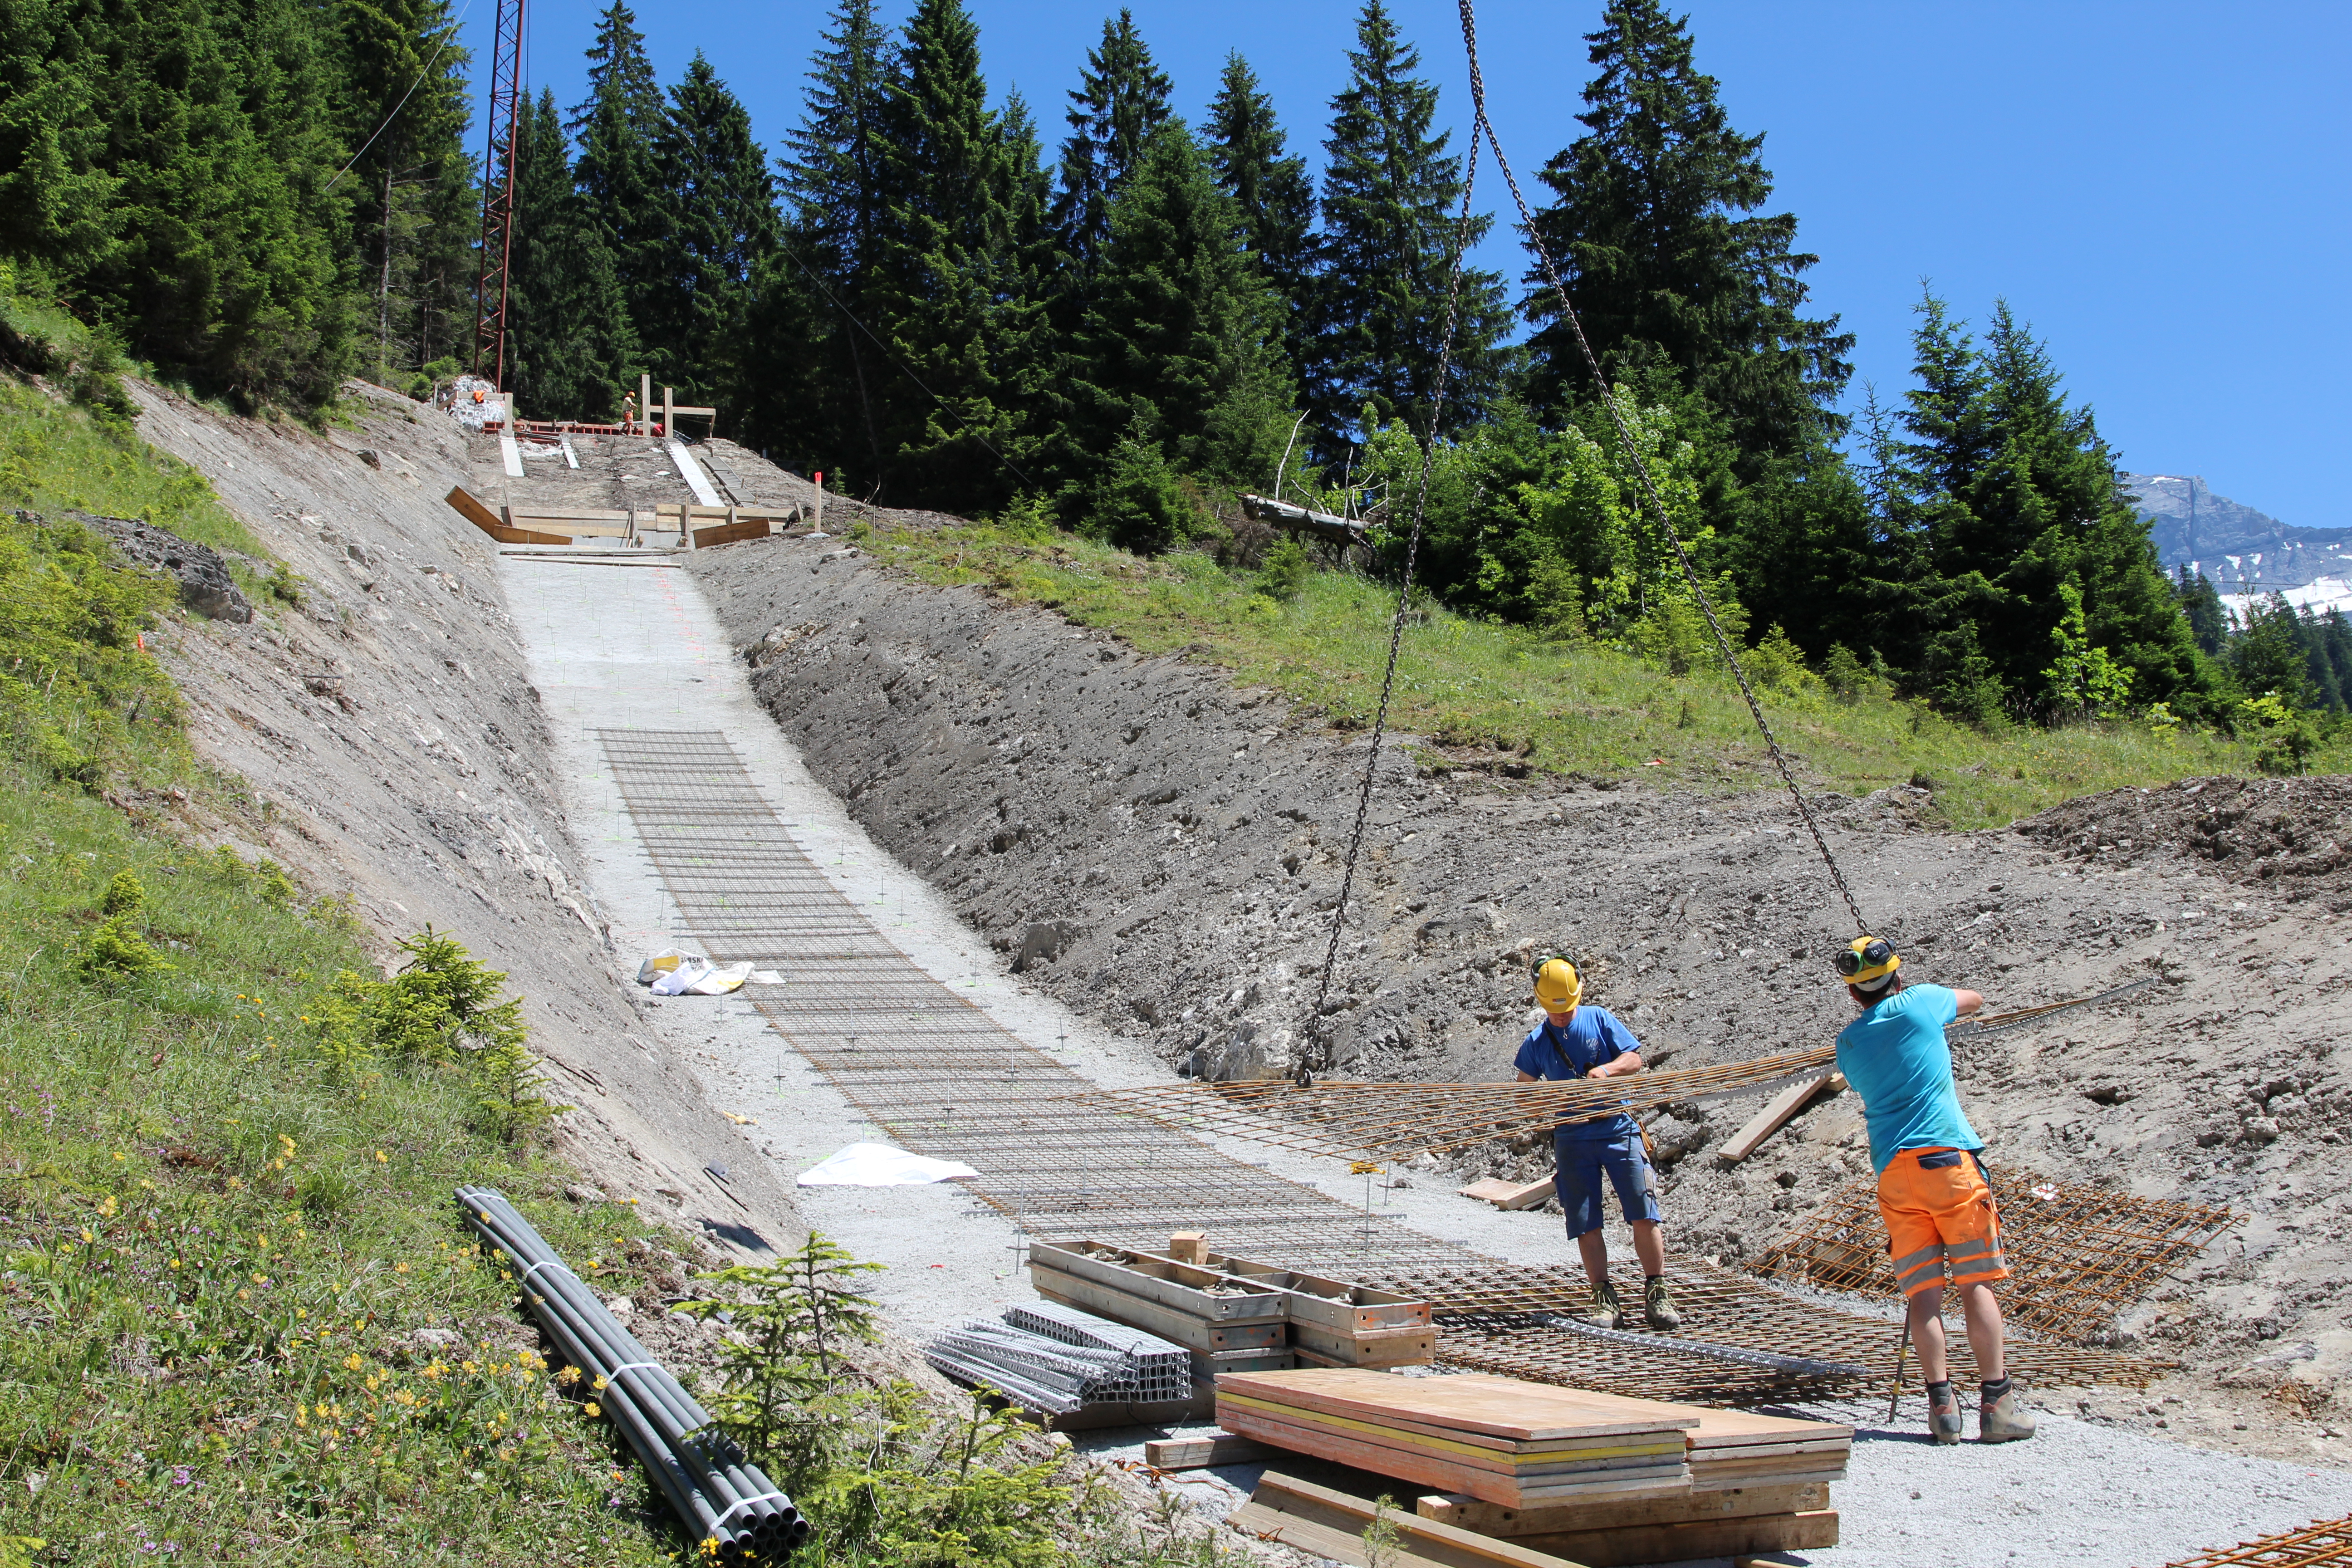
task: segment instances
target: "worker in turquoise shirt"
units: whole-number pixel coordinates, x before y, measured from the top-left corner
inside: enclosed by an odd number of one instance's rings
[[[1998,1212],[1979,1157],[1984,1145],[1959,1106],[1945,1027],[1982,1006],[1979,994],[1927,984],[1906,986],[1899,974],[1903,960],[1884,939],[1864,935],[1836,955],[1836,967],[1860,1013],[1836,1037],[1837,1066],[1864,1103],[1880,1206],[1929,1399],[1930,1436],[1938,1444],[1958,1443],[1963,1421],[1949,1379],[1947,1343],[1941,1315],[1947,1269],[1960,1293],[1969,1343],[1980,1376],[1979,1441],[1996,1443],[2031,1437],[2037,1424],[2021,1410],[2005,1369],[2002,1318],[1991,1285],[2007,1277]]]
[[[1555,1129],[1555,1194],[1565,1213],[1567,1233],[1575,1239],[1594,1295],[1593,1321],[1612,1329],[1624,1329],[1630,1321],[1609,1279],[1603,1217],[1603,1177],[1616,1191],[1645,1277],[1644,1319],[1652,1328],[1675,1330],[1682,1324],[1664,1273],[1662,1215],[1640,1128],[1627,1113],[1562,1124]],[[1525,1037],[1515,1060],[1519,1081],[1607,1079],[1642,1071],[1641,1043],[1606,1007],[1581,1005],[1581,981],[1571,963],[1553,956],[1533,966],[1534,991],[1547,1018]]]

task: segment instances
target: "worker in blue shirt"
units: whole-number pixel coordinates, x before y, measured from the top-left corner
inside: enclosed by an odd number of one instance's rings
[[[1603,1174],[1615,1188],[1645,1277],[1644,1318],[1650,1328],[1671,1331],[1682,1325],[1664,1273],[1664,1251],[1654,1180],[1640,1129],[1630,1115],[1622,1111],[1595,1120],[1565,1122],[1555,1129],[1555,1194],[1566,1215],[1566,1231],[1575,1239],[1594,1295],[1593,1320],[1606,1327],[1623,1330],[1630,1321],[1610,1279],[1603,1225]],[[1642,1071],[1641,1045],[1626,1026],[1604,1007],[1581,1005],[1581,982],[1574,966],[1564,958],[1549,957],[1533,966],[1534,994],[1548,1016],[1525,1037],[1516,1058],[1518,1081],[1606,1079]]]

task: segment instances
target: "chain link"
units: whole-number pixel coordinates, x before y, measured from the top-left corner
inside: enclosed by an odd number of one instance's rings
[[[1435,447],[1440,437],[1458,320],[1459,294],[1472,218],[1472,205],[1479,152],[1475,135],[1468,153],[1450,264],[1444,329],[1412,512],[1411,526],[1382,683],[1330,934],[1315,1001],[1293,1061],[1294,1075],[1307,1082],[1315,1065],[1330,1066],[1331,1051],[1323,1009],[1332,985],[1340,942],[1346,926],[1347,908],[1366,829],[1399,659],[1402,636],[1409,616]]]
[[[1474,0],[1457,0],[1469,69],[1474,110],[1473,155],[1482,132],[1517,207],[1528,240],[1582,355],[1649,508],[1672,547],[1712,633],[1721,657],[1732,673],[1779,773],[1837,891],[1853,918],[1858,934],[1871,930],[1797,782],[1787,759],[1711,603],[1694,562],[1674,525],[1645,460],[1564,288],[1486,111],[1485,85],[1477,50]]]

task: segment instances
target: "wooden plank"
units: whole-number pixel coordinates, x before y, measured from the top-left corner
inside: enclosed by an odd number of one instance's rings
[[[1261,1462],[1276,1452],[1252,1440],[1220,1432],[1208,1436],[1149,1440],[1144,1445],[1146,1463],[1155,1468],[1172,1471]]]
[[[1250,1501],[1226,1517],[1229,1526],[1257,1540],[1285,1544],[1315,1558],[1358,1565],[1370,1563],[1359,1532],[1352,1532],[1299,1515]],[[1443,1563],[1411,1552],[1399,1550],[1383,1555],[1384,1568],[1460,1568],[1457,1563]]]
[[[1263,1419],[1249,1412],[1228,1412],[1220,1399],[1219,1423],[1229,1431],[1278,1447],[1359,1468],[1422,1486],[1465,1492],[1480,1500],[1520,1508],[1535,1502],[1633,1493],[1687,1490],[1689,1471],[1680,1461],[1648,1473],[1612,1474],[1612,1479],[1566,1481],[1521,1479],[1429,1453],[1385,1446],[1329,1432]]]
[[[549,510],[513,509],[517,517],[528,521],[542,521],[551,522],[624,522],[632,515],[627,510],[568,508],[558,510]]]
[[[1766,1476],[1699,1478],[1695,1474],[1692,1485],[1695,1491],[1706,1491],[1765,1484],[1780,1485],[1811,1482],[1828,1484],[1846,1479],[1848,1471],[1843,1464],[1832,1468],[1799,1470]]]
[[[1397,1500],[1386,1512],[1404,1552],[1458,1568],[1555,1568],[1562,1560],[1516,1542],[1496,1539],[1417,1516]],[[1281,1515],[1305,1520],[1349,1535],[1360,1545],[1362,1531],[1379,1513],[1377,1500],[1357,1496],[1269,1468],[1250,1500]]]
[[[1287,1304],[1282,1292],[1246,1281],[1246,1290],[1225,1293],[1234,1280],[1214,1271],[1092,1242],[1063,1243],[1040,1242],[1029,1248],[1031,1269],[1053,1272],[1156,1302],[1204,1321],[1287,1320]],[[1095,1250],[1110,1250],[1112,1258],[1091,1256]]]
[[[1490,1203],[1499,1209],[1514,1212],[1536,1206],[1554,1195],[1554,1181],[1549,1177],[1535,1183],[1522,1184],[1492,1178],[1475,1183],[1458,1190],[1461,1195]]]
[[[1684,1458],[1680,1442],[1645,1442],[1623,1437],[1531,1451],[1516,1449],[1401,1430],[1391,1424],[1335,1416],[1303,1415],[1281,1407],[1219,1394],[1219,1420],[1229,1412],[1246,1412],[1261,1419],[1338,1433],[1372,1443],[1445,1455],[1480,1468],[1505,1474],[1529,1474],[1540,1469],[1586,1465],[1593,1467],[1631,1463],[1653,1468]]]
[[[1147,1300],[1065,1276],[1050,1282],[1041,1279],[1034,1285],[1040,1296],[1146,1331],[1195,1351],[1214,1353],[1253,1350],[1272,1351],[1286,1346],[1286,1323],[1280,1321],[1234,1323],[1206,1321]]]
[[[1617,1458],[1639,1452],[1670,1457],[1685,1452],[1685,1434],[1673,1430],[1632,1434],[1613,1434],[1517,1441],[1388,1415],[1345,1416],[1331,1413],[1309,1411],[1222,1388],[1218,1394],[1222,1406],[1255,1410],[1262,1416],[1297,1425],[1330,1426],[1383,1435],[1380,1440],[1410,1443],[1431,1441],[1458,1445],[1465,1449],[1495,1454],[1500,1458],[1549,1459],[1588,1454],[1597,1458]]]
[[[461,487],[455,487],[445,499],[446,502],[476,526],[499,542],[510,544],[568,545],[573,542],[569,536],[536,531],[515,527],[504,521]]]
[[[771,536],[772,531],[769,521],[763,520],[737,521],[693,531],[693,542],[696,549],[714,548],[718,546]]]
[[[1748,1411],[1693,1406],[1700,1415],[1700,1426],[1690,1436],[1695,1451],[1759,1442],[1793,1442],[1840,1441],[1850,1444],[1855,1432],[1850,1425],[1769,1415]]]
[[[1736,1163],[1743,1160],[1826,1089],[1843,1089],[1844,1081],[1841,1075],[1832,1073],[1789,1087],[1775,1097],[1716,1152],[1716,1158],[1727,1163]]]
[[[1428,1327],[1433,1322],[1431,1304],[1402,1294],[1331,1277],[1301,1273],[1260,1261],[1211,1253],[1205,1266],[1231,1277],[1288,1291],[1287,1312],[1293,1321],[1313,1322],[1331,1331],[1346,1332],[1392,1328]]]
[[[1085,1405],[1076,1412],[1041,1415],[1037,1417],[1048,1429],[1059,1431],[1092,1430],[1138,1426],[1162,1426],[1207,1419],[1213,1413],[1213,1397],[1203,1395],[1186,1400],[1140,1403],[1099,1403]]]
[[[1654,1497],[1549,1504],[1521,1509],[1489,1503],[1459,1492],[1421,1496],[1414,1506],[1419,1516],[1486,1534],[1515,1537],[1575,1531],[1603,1531],[1634,1526],[1811,1511],[1829,1508],[1831,1491],[1824,1481],[1658,1495]]]
[[[1293,1319],[1290,1324],[1290,1342],[1334,1365],[1389,1367],[1410,1364],[1427,1364],[1434,1360],[1435,1330],[1422,1328],[1386,1329],[1351,1333],[1337,1332],[1317,1324]]]
[[[1404,1379],[1368,1371],[1318,1371],[1287,1374],[1265,1374],[1220,1381],[1219,1391],[1345,1415],[1380,1419],[1393,1416],[1519,1441],[1698,1428],[1702,1413],[1695,1407],[1573,1389],[1477,1373]]]
[[[1768,1515],[1511,1538],[1520,1545],[1601,1568],[1728,1557],[1738,1561],[1757,1553],[1819,1550],[1837,1545],[1840,1516],[1829,1510],[1803,1513]]]

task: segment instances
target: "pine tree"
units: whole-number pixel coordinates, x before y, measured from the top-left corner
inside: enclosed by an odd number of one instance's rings
[[[1401,418],[1426,434],[1445,318],[1448,274],[1462,183],[1460,161],[1444,155],[1448,134],[1430,135],[1438,99],[1436,86],[1417,77],[1419,52],[1402,41],[1381,0],[1368,0],[1360,16],[1349,84],[1335,97],[1321,205],[1325,226],[1311,316],[1310,405],[1321,424],[1326,448],[1366,412],[1379,425]],[[1448,433],[1476,422],[1499,388],[1509,357],[1497,348],[1509,322],[1499,274],[1465,266],[1453,358],[1458,380],[1445,404]],[[1474,214],[1465,244],[1476,246],[1492,218]]]
[[[355,194],[352,247],[372,302],[363,331],[369,375],[382,384],[397,384],[428,359],[455,353],[471,310],[472,167],[459,145],[467,117],[465,50],[455,45],[455,22],[447,0],[350,0],[341,8],[346,69],[343,135],[358,152],[344,177]]]
[[[668,212],[654,147],[667,117],[667,108],[627,0],[614,0],[600,16],[588,58],[588,98],[575,109],[566,128],[579,149],[572,173],[593,219],[601,226],[630,311],[658,311],[671,237],[667,229]]]
[[[606,234],[575,185],[562,127],[551,91],[544,90],[537,103],[520,117],[515,170],[514,230],[509,258],[508,382],[526,412],[561,418],[597,419],[616,416],[623,394],[633,393],[643,363]]]
[[[1696,69],[1686,26],[1657,0],[1611,0],[1601,30],[1586,36],[1598,73],[1584,90],[1586,135],[1551,160],[1540,175],[1560,199],[1537,215],[1537,233],[1556,265],[1607,376],[1654,388],[1661,376],[1702,395],[1724,413],[1749,475],[1772,455],[1790,456],[1844,427],[1833,406],[1851,374],[1852,334],[1837,332],[1837,320],[1801,317],[1809,291],[1801,278],[1819,258],[1796,251],[1793,215],[1755,216],[1770,199],[1773,180],[1759,156],[1763,138],[1735,132],[1717,100],[1717,80]],[[1593,395],[1590,374],[1538,269],[1530,269],[1527,313],[1545,325],[1534,337],[1533,394],[1549,406]]]
[[[1265,447],[1270,427],[1277,443],[1289,422],[1288,384],[1280,360],[1276,305],[1239,238],[1234,204],[1215,184],[1203,152],[1181,121],[1171,121],[1155,132],[1114,205],[1094,297],[1076,346],[1080,432],[1086,454],[1107,454],[1124,437],[1151,445],[1175,468],[1217,479],[1251,477],[1275,461]],[[1094,478],[1084,461],[1066,463],[1066,473],[1082,486]]]
[[[1062,150],[1059,189],[1053,213],[1069,255],[1082,276],[1090,271],[1108,237],[1108,208],[1137,165],[1152,133],[1170,115],[1171,79],[1154,67],[1149,48],[1135,26],[1131,10],[1123,8],[1116,18],[1105,20],[1102,44],[1089,51],[1079,88],[1067,93],[1072,104],[1065,115],[1072,132]]]
[[[751,380],[743,345],[751,312],[754,277],[782,240],[773,183],[745,110],[698,51],[681,82],[671,89],[672,108],[653,138],[652,152],[667,210],[663,226],[670,236],[660,288],[651,293],[637,322],[656,381],[682,389],[689,404],[720,405],[722,420],[738,412],[723,405]]]
[[[878,235],[875,328],[903,370],[876,401],[887,468],[878,478],[892,504],[954,506],[978,510],[1013,492],[1022,442],[1010,363],[1004,291],[1019,272],[1010,241],[1015,181],[999,123],[987,109],[976,26],[960,0],[921,0],[907,28],[898,80],[885,123],[886,186],[895,197]]]
[[[1286,137],[1277,121],[1270,98],[1240,52],[1229,52],[1202,135],[1218,184],[1233,201],[1239,213],[1242,236],[1282,307],[1285,352],[1296,384],[1304,388],[1307,353],[1303,323],[1314,275],[1315,196],[1304,157],[1286,155]]]
[[[892,203],[886,126],[900,80],[900,60],[869,0],[840,0],[813,62],[801,123],[788,133],[782,168],[784,190],[794,207],[792,251],[815,278],[779,269],[774,284],[787,293],[807,287],[806,313],[820,331],[808,351],[818,369],[808,386],[815,400],[801,415],[808,450],[881,470],[885,458],[877,399],[890,395],[897,373],[877,354],[874,343],[855,321],[874,320],[883,226]],[[780,358],[782,345],[762,337],[770,360]],[[798,313],[780,297],[776,309]]]

